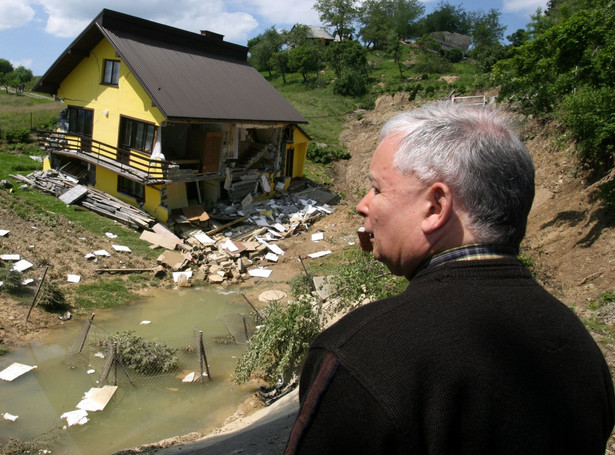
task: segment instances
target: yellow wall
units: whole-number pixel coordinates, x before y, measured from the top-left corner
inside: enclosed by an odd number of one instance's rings
[[[307,149],[309,142],[309,138],[298,128],[294,128],[293,141],[293,144],[286,147],[294,147],[294,155],[292,175],[293,178],[298,177],[303,177],[304,173],[304,169],[307,153]]]
[[[115,50],[104,38],[78,65],[61,83],[57,95],[65,100],[65,104],[94,110],[92,136],[94,140],[116,147],[118,143],[120,120],[120,114],[136,119],[160,125],[164,118],[158,109],[152,106],[149,97],[125,64],[115,54]],[[137,201],[132,197],[118,193],[117,174],[97,166],[96,171],[96,188],[138,207]],[[144,210],[161,221],[166,222],[168,218],[168,210],[160,205],[161,201],[160,187],[146,187]],[[118,87],[101,84],[105,59],[121,61]],[[110,157],[115,158],[114,154],[109,154]]]
[[[115,56],[115,50],[104,38],[91,52],[89,56],[83,59],[78,65],[64,80],[60,85],[57,96],[65,100],[65,104],[82,107],[94,110],[93,130],[93,139],[117,147],[119,127],[120,114],[158,125],[165,119],[157,108],[151,106],[151,101],[125,63],[121,62],[118,87],[101,84],[105,59],[114,60],[122,60]]]

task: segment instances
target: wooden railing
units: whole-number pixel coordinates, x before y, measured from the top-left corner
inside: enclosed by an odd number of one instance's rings
[[[115,147],[95,140],[89,137],[77,134],[45,130],[37,131],[39,143],[42,148],[50,152],[70,156],[74,156],[87,162],[100,165],[119,173],[126,173],[142,179],[144,184],[161,183],[173,179],[173,175],[178,166],[169,161],[158,159],[152,159],[150,155],[143,152]]]

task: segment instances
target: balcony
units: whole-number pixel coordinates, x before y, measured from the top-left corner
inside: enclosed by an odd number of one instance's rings
[[[199,173],[199,161],[171,161],[151,157],[150,154],[135,150],[115,147],[78,134],[45,130],[38,130],[37,134],[39,143],[42,149],[52,154],[76,158],[85,162],[99,166],[130,179],[146,185],[164,184],[174,182],[187,182],[222,178],[218,173]]]

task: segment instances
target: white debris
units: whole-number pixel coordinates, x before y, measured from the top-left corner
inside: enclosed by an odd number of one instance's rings
[[[130,248],[126,246],[118,245],[113,244],[112,246],[115,251],[122,252],[131,252]]]
[[[313,258],[319,258],[329,254],[333,254],[331,250],[324,250],[326,251],[322,251],[314,253],[308,254],[308,257]]]
[[[268,278],[273,270],[262,268],[264,267],[260,267],[255,269],[250,269],[248,272],[250,276],[257,277]]]
[[[2,414],[2,418],[3,416],[4,420],[13,421],[13,422],[17,420],[18,418],[18,416],[17,415],[13,415],[7,412],[6,412]]]
[[[194,381],[196,374],[195,372],[190,372],[192,373],[188,373],[182,380],[182,382],[187,383],[189,383],[194,382]]]
[[[89,421],[87,417],[88,414],[86,410],[77,409],[79,410],[70,411],[63,413],[60,418],[67,420],[67,424],[69,427],[75,425],[83,425]]]
[[[10,234],[10,230],[0,230],[0,237],[3,237],[6,236],[9,232]]]
[[[84,396],[81,402],[77,404],[77,408],[86,411],[94,412],[103,410],[113,396],[118,387],[106,385],[101,388],[91,388]]]
[[[94,354],[94,357],[101,358],[99,359],[104,359],[105,357],[104,353],[100,352],[98,352]]]
[[[144,320],[140,322],[140,325],[147,325],[151,324],[152,321],[146,320]]]
[[[324,238],[324,233],[322,232],[318,232],[313,234],[312,234],[311,238],[313,242],[317,242],[323,240]]]
[[[117,235],[110,232],[107,232],[105,233],[108,238],[113,239],[117,238]]]
[[[279,256],[275,254],[270,252],[265,255],[265,259],[270,261],[273,262],[278,262],[279,258]]]
[[[1,256],[0,254],[0,259],[4,261],[19,261],[21,258],[19,254],[2,254]]]
[[[23,260],[20,260],[13,266],[11,270],[22,272],[32,267],[33,264],[27,261],[22,259]]]
[[[182,271],[178,272],[173,272],[173,279],[176,284],[180,279],[181,276],[183,276],[187,279],[190,279],[192,276],[192,271]]]
[[[88,369],[87,372],[87,374],[93,374],[95,373],[95,369]]]
[[[26,286],[32,283],[33,281],[34,283],[34,279],[28,278],[30,279],[26,279],[21,282],[22,285],[25,286]]]
[[[81,275],[69,274],[67,276],[67,281],[73,283],[79,283],[81,279]]]
[[[110,253],[103,249],[95,251],[94,250],[94,254],[97,256],[99,256],[110,257]]]
[[[15,362],[0,372],[0,379],[11,382],[18,377],[38,367],[26,365],[16,362]]]

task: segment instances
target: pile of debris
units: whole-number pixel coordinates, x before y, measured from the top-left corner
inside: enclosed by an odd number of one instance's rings
[[[253,277],[268,278],[271,272],[267,266],[276,263],[285,252],[275,242],[308,230],[309,226],[319,218],[333,212],[332,204],[339,202],[339,196],[319,188],[312,188],[286,193],[278,192],[274,198],[254,202],[250,193],[240,202],[219,203],[208,213],[201,207],[189,207],[173,215],[170,224],[172,229],[160,223],[142,210],[98,190],[81,185],[74,177],[57,170],[34,171],[27,176],[15,175],[11,176],[35,188],[54,195],[67,204],[79,204],[95,212],[142,231],[141,239],[165,250],[158,258],[157,274],[168,268],[173,272],[173,279],[178,286],[189,286],[195,280],[218,284],[237,283]],[[122,272],[122,269],[99,269],[98,272]],[[315,258],[331,252],[314,253]]]
[[[172,270],[174,281],[180,286],[189,286],[193,280],[207,281],[214,284],[237,283],[253,277],[268,278],[271,272],[268,266],[276,263],[285,252],[276,242],[308,230],[310,225],[319,218],[333,212],[332,206],[321,201],[335,202],[335,195],[322,190],[310,189],[304,192],[291,194],[279,194],[276,198],[248,204],[219,204],[212,212],[208,224],[222,219],[231,221],[208,230],[198,226],[198,222],[182,217],[175,217],[174,232],[160,224],[153,226],[151,231],[144,230],[140,237],[156,246],[165,247],[166,251],[159,256],[158,263]]]
[[[26,176],[15,174],[10,176],[35,188],[55,196],[67,204],[78,204],[101,215],[105,216],[127,225],[134,229],[145,229],[151,227],[156,221],[155,219],[143,211],[108,194],[94,188],[90,188],[79,184],[77,179],[70,175],[53,169],[45,171],[36,171]]]

